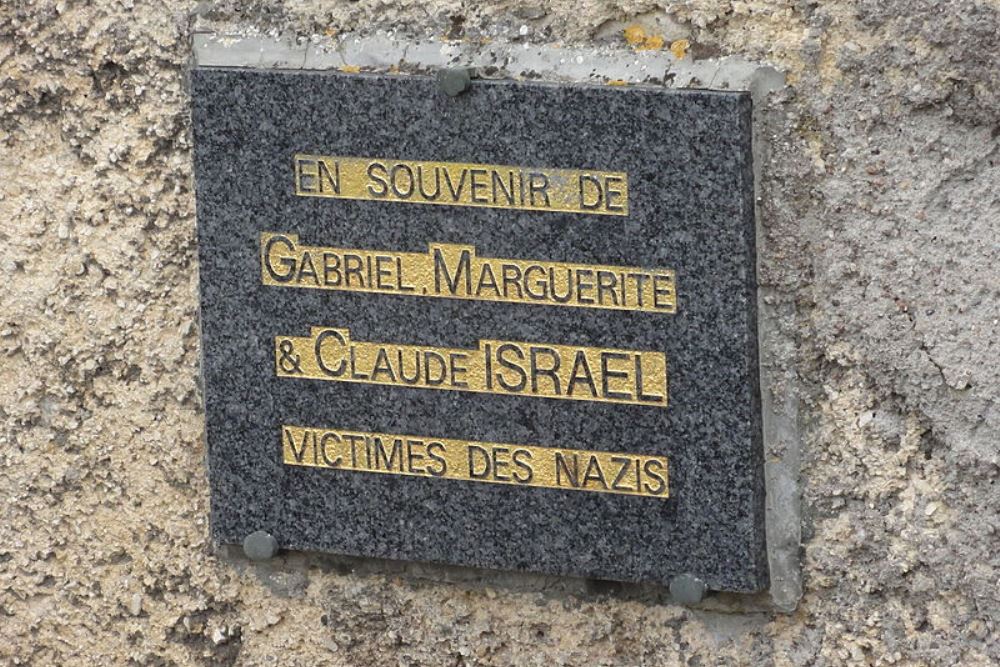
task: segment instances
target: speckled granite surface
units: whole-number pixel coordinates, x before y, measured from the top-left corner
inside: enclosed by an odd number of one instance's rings
[[[751,591],[766,587],[762,462],[757,388],[749,96],[745,94],[475,82],[468,93],[451,99],[425,78],[201,69],[192,72],[205,390],[214,537],[235,544],[257,529],[269,530],[283,547],[625,580],[669,581],[676,574],[691,573],[718,590]],[[349,328],[354,339],[469,348],[483,338],[664,351],[669,361],[669,409],[275,378],[272,340],[277,335],[306,335],[312,325]],[[474,244],[482,256],[672,268],[677,272],[678,314],[670,315],[277,288],[260,284],[259,232],[292,232],[309,244],[423,253],[429,242]],[[667,455],[670,460],[670,500],[288,467],[281,464],[281,423],[548,446]],[[290,160],[295,152],[622,171],[630,175],[629,217],[621,217],[295,197]]]

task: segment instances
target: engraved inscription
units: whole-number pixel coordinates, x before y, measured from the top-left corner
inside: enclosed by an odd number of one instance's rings
[[[430,437],[312,428],[284,425],[281,429],[283,462],[287,465],[327,468],[341,470],[558,489],[669,498],[667,457],[636,454],[469,441]]]
[[[628,179],[626,173],[592,170],[537,168],[481,164],[295,154],[293,159],[294,193],[301,196],[514,209],[584,213],[624,216],[628,214]]]
[[[390,293],[443,298],[664,313],[676,313],[675,273],[668,269],[643,269],[634,267],[576,264],[534,260],[499,259],[478,256],[474,246],[430,243],[428,253],[419,253],[337,248],[301,244],[296,234],[261,233],[260,244],[262,282],[266,285],[362,292]]]
[[[667,407],[667,356],[661,352],[598,348],[498,340],[480,340],[474,349],[380,343],[351,340],[348,328],[313,327],[308,337],[279,336],[274,339],[276,375],[285,377],[495,394]]]

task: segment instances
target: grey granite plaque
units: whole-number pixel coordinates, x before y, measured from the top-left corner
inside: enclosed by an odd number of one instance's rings
[[[228,544],[265,530],[284,548],[667,584],[683,574],[718,590],[751,592],[767,586],[757,360],[750,97],[740,93],[475,81],[462,95],[446,96],[433,78],[200,68],[192,72],[204,376],[213,537]]]

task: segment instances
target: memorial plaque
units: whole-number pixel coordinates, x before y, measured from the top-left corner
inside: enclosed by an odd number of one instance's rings
[[[444,94],[433,78],[203,68],[192,71],[204,383],[214,539],[235,544],[259,529],[271,533],[283,548],[658,583],[688,574],[719,590],[754,592],[767,586],[758,376],[750,97],[746,93],[476,81],[458,97]]]

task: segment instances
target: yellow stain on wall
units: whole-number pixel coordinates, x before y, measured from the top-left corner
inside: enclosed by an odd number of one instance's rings
[[[639,24],[632,24],[624,29],[623,34],[626,42],[636,50],[658,50],[664,47],[665,41],[662,35],[654,34],[648,34],[643,26]]]
[[[670,44],[670,52],[679,60],[684,58],[690,46],[689,40],[685,39],[681,39],[675,41]]]
[[[663,48],[665,44],[664,38],[660,35],[652,35],[647,37],[641,45],[636,48],[639,50],[659,50]]]
[[[627,43],[635,47],[641,45],[644,41],[646,37],[645,29],[641,25],[633,24],[624,29],[624,37]]]

